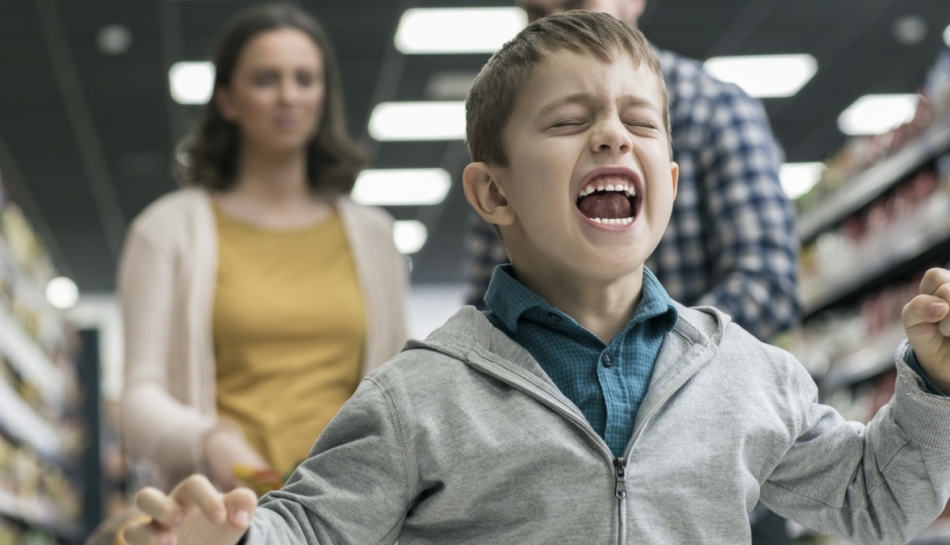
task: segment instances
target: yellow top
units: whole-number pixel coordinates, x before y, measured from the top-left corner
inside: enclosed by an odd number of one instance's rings
[[[362,351],[367,331],[362,295],[341,219],[336,211],[316,226],[292,230],[272,230],[249,225],[233,218],[215,207],[219,247],[219,262],[212,321],[217,383],[216,395],[219,417],[240,425],[249,442],[282,475],[306,457],[319,434],[355,390],[361,378]]]

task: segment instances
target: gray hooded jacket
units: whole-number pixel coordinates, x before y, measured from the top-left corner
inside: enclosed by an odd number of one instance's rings
[[[453,544],[569,543],[606,544],[749,543],[748,513],[759,499],[776,512],[822,532],[844,536],[858,543],[899,543],[907,541],[936,517],[950,496],[950,401],[927,393],[905,361],[907,343],[898,350],[896,395],[868,426],[846,421],[829,407],[818,404],[815,383],[791,355],[760,342],[712,308],[679,308],[680,320],[665,340],[623,458],[616,459],[574,404],[559,391],[528,352],[510,340],[475,309],[467,306],[422,342],[412,340],[396,358],[367,377],[315,444],[314,450],[283,489],[263,497],[245,541],[254,544]]]

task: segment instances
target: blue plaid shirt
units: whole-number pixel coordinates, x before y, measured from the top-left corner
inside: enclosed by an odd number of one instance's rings
[[[678,315],[672,301],[654,275],[644,268],[642,297],[633,316],[622,331],[607,345],[568,315],[555,308],[515,279],[510,264],[495,268],[485,299],[490,311],[484,312],[490,321],[531,354],[556,385],[582,412],[592,427],[605,440],[615,457],[621,457],[630,439],[639,407],[647,390],[657,356],[665,336],[675,325]]]
[[[779,182],[778,169],[784,157],[773,136],[761,104],[733,85],[721,83],[707,75],[699,62],[657,50],[669,91],[674,157],[680,168],[678,193],[664,238],[647,263],[673,299],[687,305],[710,305],[719,308],[760,339],[767,340],[775,334],[796,324],[800,312],[796,294],[798,247],[794,211]],[[508,261],[503,245],[489,224],[473,214],[466,237],[469,287],[468,303],[480,307],[495,265]]]

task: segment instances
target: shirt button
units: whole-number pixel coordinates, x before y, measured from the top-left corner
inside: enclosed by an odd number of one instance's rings
[[[602,355],[602,362],[605,367],[610,367],[612,366],[612,362],[610,356],[606,353]]]
[[[559,323],[561,320],[560,315],[559,317],[556,313],[550,312],[548,314],[550,320],[555,323]]]

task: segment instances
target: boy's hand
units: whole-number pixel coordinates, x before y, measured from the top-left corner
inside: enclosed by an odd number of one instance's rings
[[[146,488],[137,493],[135,499],[136,507],[153,518],[152,523],[142,523],[124,530],[124,538],[129,545],[233,545],[237,543],[248,527],[256,508],[256,496],[250,489],[238,488],[226,494],[219,493],[203,475],[192,475],[177,485],[168,497],[155,488]]]
[[[936,386],[943,392],[950,394],[950,271],[940,268],[935,268],[927,271],[920,285],[920,294],[913,299],[903,308],[902,319],[908,339],[913,348],[922,369]]]

